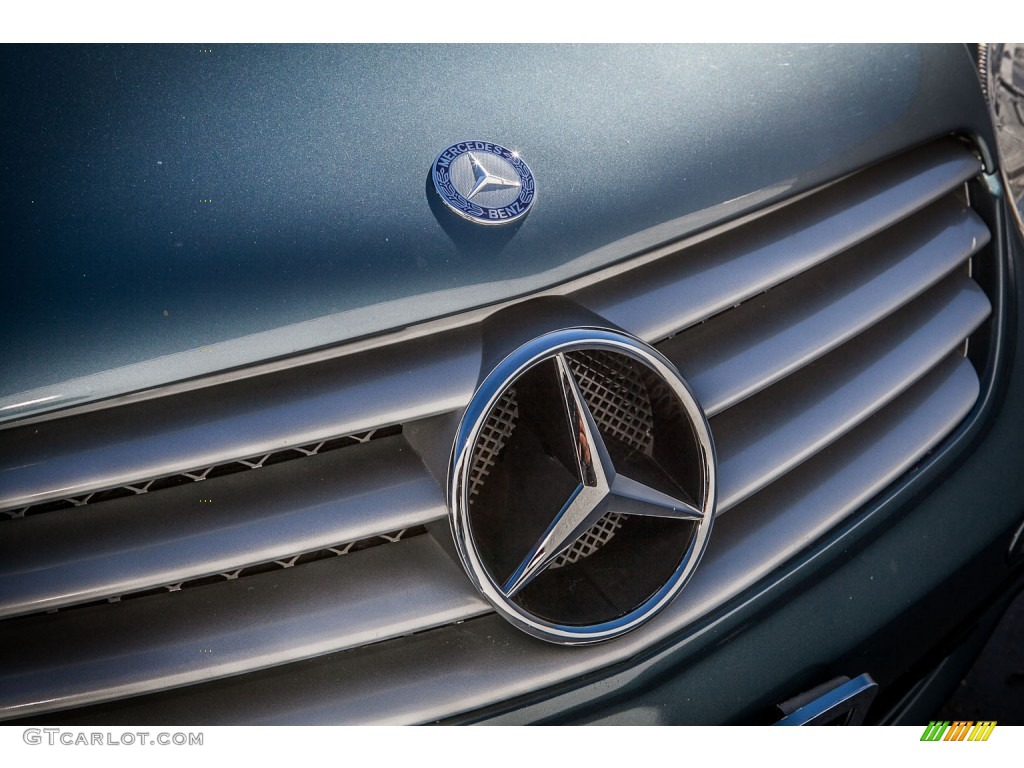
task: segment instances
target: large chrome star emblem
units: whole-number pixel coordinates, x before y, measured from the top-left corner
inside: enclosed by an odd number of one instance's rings
[[[609,639],[636,628],[666,606],[683,587],[700,560],[711,529],[716,493],[714,451],[706,419],[685,383],[667,360],[643,342],[619,332],[579,327],[541,336],[512,353],[484,379],[465,414],[456,440],[449,486],[452,527],[460,559],[474,584],[504,617],[531,634],[553,642],[580,644]]]
[[[694,521],[702,520],[705,514],[692,504],[669,495],[617,472],[590,409],[584,399],[564,354],[559,354],[554,358],[568,420],[568,428],[578,462],[579,484],[542,537],[503,586],[504,593],[509,596],[515,595],[576,542],[610,511],[621,514],[673,518]]]

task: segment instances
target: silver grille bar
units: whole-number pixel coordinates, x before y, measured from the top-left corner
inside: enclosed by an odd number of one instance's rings
[[[448,514],[442,492],[402,437],[391,437],[317,456],[137,496],[29,517],[6,527],[0,540],[0,616],[10,616],[65,606],[239,569],[430,522]]]
[[[280,371],[270,375],[199,390],[0,431],[0,509],[10,509],[197,469],[450,411],[467,403],[475,386],[480,363],[476,333],[466,330],[390,348],[331,360],[317,366]]]
[[[666,340],[658,347],[681,368],[709,416],[715,415],[826,354],[923,293],[960,266],[989,242],[989,233],[983,222],[959,201],[949,197],[869,241],[713,319]]]
[[[171,595],[18,620],[0,637],[0,655],[19,662],[0,672],[0,717],[15,717],[56,708],[75,706],[179,686],[352,648],[470,618],[489,610],[458,568],[429,536],[421,536],[338,558]],[[104,632],[97,635],[92,611],[103,611]]]
[[[736,305],[803,272],[864,241],[945,196],[981,171],[980,162],[956,142],[943,140],[901,156],[898,162],[880,164],[752,222],[685,249],[684,258],[660,259],[631,273],[628,281],[604,281],[576,293],[577,300],[609,320],[648,341],[658,341]]]
[[[828,356],[710,421],[719,454],[719,512],[724,512],[819,451],[896,397],[956,348],[990,314],[990,303],[982,291],[967,277],[956,276]]]

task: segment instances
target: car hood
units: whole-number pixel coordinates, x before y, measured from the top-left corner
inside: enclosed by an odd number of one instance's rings
[[[913,141],[955,131],[980,134],[986,128],[955,123],[958,102],[979,97],[968,70],[940,47],[793,46],[196,46],[6,46],[1,52],[4,188],[0,216],[8,298],[2,311],[6,351],[0,384],[0,417],[5,419],[140,390],[343,342],[535,292],[759,208],[852,171]],[[525,220],[506,227],[478,227],[460,220],[438,203],[427,174],[439,150],[467,138],[496,142],[519,152],[537,177],[537,203]]]

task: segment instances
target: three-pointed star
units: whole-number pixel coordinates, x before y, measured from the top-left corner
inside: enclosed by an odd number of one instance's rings
[[[668,495],[617,472],[589,408],[563,354],[558,354],[555,360],[577,459],[580,483],[543,535],[501,588],[507,596],[512,597],[527,585],[597,523],[608,511],[609,505],[614,504],[614,511],[622,514],[698,521],[704,518],[703,512],[691,504]]]
[[[466,199],[471,199],[477,194],[482,191],[488,191],[512,188],[518,188],[521,183],[517,180],[509,180],[489,173],[471,151],[468,155],[474,173],[475,181],[473,188],[466,197]]]

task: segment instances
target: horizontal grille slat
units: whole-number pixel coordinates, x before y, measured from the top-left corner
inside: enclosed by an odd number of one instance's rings
[[[473,391],[480,363],[478,345],[472,332],[460,331],[417,342],[331,360],[312,368],[285,370],[259,378],[83,414],[10,428],[0,433],[0,509],[10,509],[183,472],[436,414],[465,405]]]
[[[477,616],[488,608],[455,565],[429,535],[338,558],[168,596],[20,620],[0,637],[0,657],[19,660],[14,672],[10,666],[0,673],[0,717],[11,717],[143,693],[258,669],[362,645]],[[92,610],[104,610],[104,632],[97,635]]]
[[[951,356],[887,407],[877,413],[856,430],[755,495],[742,502],[716,522],[720,543],[715,549],[715,568],[706,575],[706,588],[734,593],[762,578],[879,493],[928,453],[966,417],[977,400],[980,384],[973,366],[963,357]],[[697,608],[707,608],[708,596],[699,596]]]
[[[990,313],[989,300],[967,276],[955,276],[834,352],[711,420],[719,461],[719,512],[725,511],[813,455],[886,404],[956,349]]]
[[[606,281],[577,293],[578,300],[611,321],[646,340],[655,342],[773,287],[880,232],[949,193],[981,170],[980,162],[954,141],[932,144],[901,157],[899,162],[886,163],[866,170],[768,216],[687,248],[685,258],[660,260],[630,273],[628,282]]]
[[[989,242],[990,233],[978,216],[956,199],[948,198],[839,256],[739,306],[661,343],[658,349],[677,362],[708,415],[713,416],[834,349],[924,292]]]
[[[112,596],[232,570],[427,523],[447,515],[442,492],[402,437],[390,437],[320,455],[133,497],[29,517],[6,526],[0,541],[0,616],[17,615]]]
[[[215,724],[338,724],[427,722],[484,707],[549,687],[627,659],[666,638],[758,581],[808,543],[794,531],[826,532],[906,471],[963,419],[978,396],[978,379],[970,364],[961,358],[955,366],[932,373],[856,430],[717,522],[708,550],[684,594],[651,623],[613,643],[571,650],[537,642],[492,615],[443,629],[280,668],[110,706],[103,712],[85,710],[79,720],[92,724],[192,722]],[[226,698],[247,701],[244,712],[222,706]],[[67,713],[62,722],[75,723],[75,713]]]

